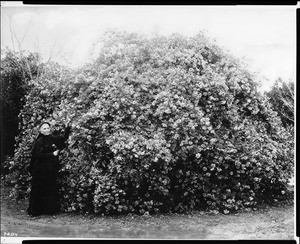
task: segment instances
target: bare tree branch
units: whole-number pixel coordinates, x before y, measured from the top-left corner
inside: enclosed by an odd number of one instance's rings
[[[13,51],[18,52],[21,58],[23,55],[23,44],[26,38],[27,37],[31,27],[35,34],[36,35],[35,42],[33,42],[34,48],[36,51],[36,53],[40,53],[40,43],[39,36],[40,38],[38,27],[35,26],[33,20],[34,15],[31,16],[29,21],[26,25],[25,32],[22,33],[21,38],[20,37],[17,32],[14,23],[14,17],[16,12],[16,8],[14,8],[10,10],[12,11],[5,11],[6,16],[7,16],[6,20],[8,23],[9,30],[11,43],[13,48]],[[57,37],[53,43],[50,47],[49,57],[47,57],[46,62],[42,62],[46,65],[56,56],[61,54],[62,53],[63,45],[62,45],[58,47]],[[23,73],[23,77],[25,78],[26,77],[26,73],[28,72],[31,79],[33,79],[33,70],[31,70],[31,65],[29,60],[25,59],[18,59],[22,61],[24,63],[20,63],[18,64],[24,68]],[[37,76],[38,78],[41,74],[42,70],[42,66],[38,64],[37,72]]]
[[[7,13],[7,15],[9,19],[9,27],[11,40],[13,48],[14,51],[15,49],[14,39],[12,22],[13,14],[15,14],[11,12],[9,16]]]
[[[25,37],[26,37],[30,26],[31,26],[33,16],[32,15],[29,23],[27,26],[27,28],[21,40],[20,44],[21,46],[23,42]]]

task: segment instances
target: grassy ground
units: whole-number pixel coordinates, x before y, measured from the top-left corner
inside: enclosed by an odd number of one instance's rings
[[[203,212],[194,212],[190,214],[172,214],[156,215],[148,217],[133,215],[129,215],[121,217],[102,217],[91,215],[86,216],[78,214],[69,214],[64,213],[54,216],[41,216],[36,219],[29,217],[25,211],[28,205],[26,201],[20,202],[16,204],[8,200],[7,195],[7,189],[1,190],[1,237],[12,235],[16,235],[19,237],[45,237],[86,238],[122,238],[165,239],[294,239],[294,207],[292,204],[277,206],[265,207],[256,211],[225,215],[221,214],[211,214]]]

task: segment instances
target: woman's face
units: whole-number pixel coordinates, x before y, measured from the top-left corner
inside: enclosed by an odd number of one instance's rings
[[[47,124],[42,124],[42,126],[40,128],[40,133],[42,133],[44,135],[49,135],[51,133],[51,129],[49,125]]]

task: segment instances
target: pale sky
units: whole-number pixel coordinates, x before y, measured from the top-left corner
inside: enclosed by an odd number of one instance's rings
[[[227,50],[236,57],[244,59],[249,65],[250,71],[258,72],[260,77],[265,77],[262,90],[267,90],[277,77],[295,80],[296,72],[296,6],[170,6],[89,6],[79,5],[57,6],[37,5],[33,6],[18,4],[12,8],[11,2],[1,2],[1,46],[8,46],[12,49],[12,38],[10,32],[9,15],[11,15],[12,28],[16,34],[14,38],[15,49],[17,50],[16,39],[20,40],[24,37],[22,44],[22,49],[40,52],[45,59],[49,57],[50,51],[54,50],[53,60],[75,67],[79,66],[92,59],[90,52],[93,44],[107,28],[113,28],[130,32],[136,32],[146,34],[157,33],[167,35],[176,32],[184,35],[191,36],[202,30],[206,31],[209,37],[216,40],[217,44]]]

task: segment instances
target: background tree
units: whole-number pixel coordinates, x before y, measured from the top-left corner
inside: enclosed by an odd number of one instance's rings
[[[19,124],[18,116],[24,104],[24,98],[28,90],[28,80],[35,79],[38,74],[40,63],[40,56],[35,53],[19,53],[9,50],[3,50],[3,56],[1,59],[1,85],[1,94],[0,98],[1,106],[1,155],[1,169],[5,171],[3,168],[3,164],[6,156],[12,156],[14,152],[15,137],[17,136],[20,131],[18,129],[18,122]]]
[[[279,115],[281,119],[283,124],[285,127],[290,126],[294,126],[294,99],[295,101],[294,92],[294,82],[291,80],[287,81],[283,81],[280,77],[275,82],[270,91],[265,93],[273,107],[273,108]]]

